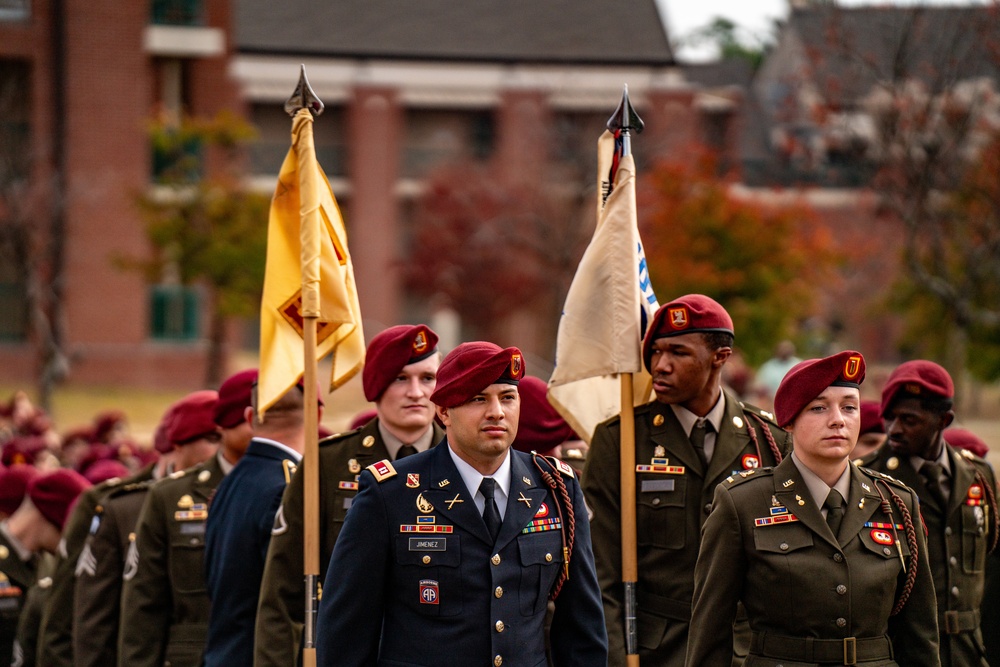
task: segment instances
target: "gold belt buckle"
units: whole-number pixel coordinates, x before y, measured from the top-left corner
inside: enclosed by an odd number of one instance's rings
[[[856,644],[856,637],[848,637],[843,639],[843,649],[844,665],[857,665]]]

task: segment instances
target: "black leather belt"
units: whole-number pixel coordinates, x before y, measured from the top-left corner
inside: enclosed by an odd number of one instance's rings
[[[980,614],[979,610],[968,610],[966,611],[947,611],[941,614],[939,625],[942,632],[946,634],[958,634],[973,631],[980,627]]]
[[[753,632],[751,638],[750,653],[772,658],[801,662],[826,663],[840,665],[855,665],[861,662],[893,659],[891,641],[886,636],[867,638],[821,639],[788,637],[763,633]]]

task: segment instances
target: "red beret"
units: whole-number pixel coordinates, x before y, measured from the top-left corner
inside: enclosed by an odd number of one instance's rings
[[[437,349],[438,336],[426,325],[399,325],[386,329],[375,336],[368,345],[363,373],[363,387],[365,396],[368,401],[377,401],[384,391],[406,365],[419,362],[431,356]]]
[[[210,434],[218,432],[218,427],[214,420],[215,409],[218,401],[218,393],[210,390],[195,391],[172,405],[173,414],[166,435],[167,439],[176,446],[179,446]]]
[[[127,418],[124,412],[117,410],[108,410],[97,415],[94,420],[94,427],[93,436],[95,440],[102,442],[106,442],[112,431],[121,424],[127,423]]]
[[[463,404],[492,384],[500,382],[516,384],[524,374],[525,368],[523,356],[517,347],[503,349],[493,343],[479,341],[463,343],[451,351],[442,362],[438,370],[436,388],[430,400],[437,405],[448,408]]]
[[[39,472],[33,465],[16,464],[5,469],[0,475],[0,513],[10,515],[19,507],[27,491],[28,486],[32,479],[38,476]]]
[[[82,474],[91,484],[97,484],[116,477],[123,478],[131,474],[127,466],[117,460],[111,459],[106,459],[97,461],[83,469]]]
[[[656,313],[643,341],[643,358],[646,368],[650,370],[653,342],[662,338],[691,333],[725,333],[734,334],[733,322],[726,310],[717,302],[709,297],[697,293],[681,297],[659,308]]]
[[[524,376],[519,384],[519,393],[521,397],[520,415],[517,434],[512,446],[516,449],[525,452],[535,451],[545,453],[568,440],[577,439],[575,432],[547,400],[547,384],[540,379],[532,376]]]
[[[848,350],[820,359],[810,359],[796,364],[783,378],[776,392],[774,402],[774,411],[777,423],[785,428],[794,420],[804,407],[830,386],[860,387],[865,377],[866,364],[863,356],[858,351]]]
[[[904,393],[915,398],[921,398],[930,396],[949,399],[954,397],[954,384],[948,372],[941,366],[933,362],[925,360],[912,360],[904,363],[897,367],[890,375],[883,389],[881,404],[881,415],[885,415],[897,394]]]
[[[952,427],[944,430],[943,434],[944,440],[955,448],[967,450],[980,457],[985,458],[989,451],[988,445],[977,435],[966,429],[956,427]]]
[[[244,412],[247,407],[252,407],[252,391],[258,377],[258,372],[255,368],[239,372],[229,377],[223,382],[218,391],[218,402],[215,409],[214,416],[215,423],[221,427],[227,429],[234,428],[245,422]]]
[[[364,410],[353,417],[347,430],[355,430],[366,425],[378,415],[377,410],[369,409],[371,410]]]
[[[47,520],[62,530],[71,508],[80,493],[92,485],[85,478],[75,471],[64,469],[60,469],[50,473],[38,476],[30,482],[27,493],[33,503]]]
[[[885,433],[883,421],[881,417],[880,405],[878,401],[864,400],[861,403],[861,419],[860,436],[869,433]]]
[[[4,444],[0,456],[0,462],[6,466],[21,464],[33,465],[40,454],[47,449],[46,441],[41,436],[33,435],[24,435],[13,438]]]

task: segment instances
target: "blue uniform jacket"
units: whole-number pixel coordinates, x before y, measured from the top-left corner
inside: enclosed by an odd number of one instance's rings
[[[452,460],[447,443],[395,463],[396,475],[378,482],[369,468],[360,475],[360,491],[349,511],[329,565],[319,612],[317,639],[319,664],[326,666],[452,665],[541,666],[546,664],[543,628],[549,592],[564,564],[561,531],[549,529],[557,515],[552,495],[528,454],[512,451],[510,492],[504,519],[496,544],[489,537],[485,523]],[[555,665],[607,666],[607,642],[600,592],[595,573],[586,508],[577,480],[563,475],[575,508],[576,539],[567,580],[557,600],[551,628],[551,648]]]
[[[212,605],[204,661],[205,666],[251,665],[253,661],[254,630],[258,597],[275,514],[287,482],[287,473],[294,470],[296,463],[288,453],[269,443],[254,439],[242,459],[219,485],[210,507],[205,536],[205,577]]]

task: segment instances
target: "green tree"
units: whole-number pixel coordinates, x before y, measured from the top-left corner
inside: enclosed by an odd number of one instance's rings
[[[264,272],[269,197],[248,189],[243,182],[241,151],[254,137],[253,128],[231,114],[223,113],[210,120],[185,119],[178,125],[152,122],[149,130],[159,162],[158,179],[163,186],[140,193],[136,198],[153,250],[151,257],[143,259],[122,259],[123,265],[142,271],[151,282],[174,282],[181,285],[202,285],[210,298],[210,314],[207,335],[209,347],[205,384],[212,387],[220,382],[224,371],[224,348],[227,320],[232,317],[248,317],[258,312]],[[201,175],[206,162],[218,167],[208,175]]]
[[[639,210],[641,231],[654,287],[661,304],[687,293],[705,293],[723,304],[734,320],[738,345],[752,365],[758,365],[769,357],[777,340],[797,337],[799,324],[815,313],[816,286],[836,279],[835,270],[841,254],[825,227],[811,223],[814,215],[803,205],[768,205],[736,198],[725,180],[717,177],[717,159],[708,151],[691,148],[680,157],[659,163],[641,179]]]

